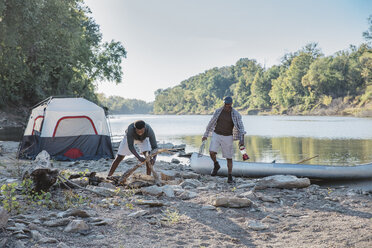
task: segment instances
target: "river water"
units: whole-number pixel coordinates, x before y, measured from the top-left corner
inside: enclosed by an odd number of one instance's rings
[[[307,158],[318,156],[305,163],[312,164],[339,165],[353,165],[372,162],[372,118],[301,116],[243,116],[243,121],[246,131],[245,142],[251,162],[270,162],[274,160],[278,163],[294,163]],[[154,130],[159,143],[186,144],[186,152],[197,152],[201,144],[201,138],[212,115],[114,115],[109,117],[109,121],[114,141],[120,141],[128,125],[136,120],[141,119],[150,124]],[[0,129],[0,141],[10,140],[19,141],[23,132],[19,129]],[[235,143],[235,160],[242,160],[237,145]],[[208,151],[209,139],[205,149]]]
[[[250,161],[259,162],[270,162],[274,160],[278,163],[283,162],[295,163],[305,159],[317,156],[305,163],[312,164],[339,165],[353,165],[372,162],[372,118],[308,116],[243,116],[243,121],[246,131],[245,142]],[[156,133],[157,139],[160,143],[186,144],[186,152],[193,152],[198,151],[201,144],[201,138],[212,115],[115,115],[110,118],[111,129],[115,140],[119,140],[129,124],[136,120],[141,119],[150,124]],[[238,150],[239,145],[235,144],[235,160],[241,160],[241,156]],[[207,142],[206,150],[209,150]]]

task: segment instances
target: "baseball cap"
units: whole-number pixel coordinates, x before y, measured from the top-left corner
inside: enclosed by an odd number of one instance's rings
[[[224,99],[224,103],[227,104],[232,104],[233,101],[231,97],[227,96],[229,97],[225,97]]]

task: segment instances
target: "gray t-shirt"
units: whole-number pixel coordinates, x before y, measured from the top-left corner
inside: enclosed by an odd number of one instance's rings
[[[144,141],[148,136],[150,142],[151,148],[152,150],[158,148],[156,138],[153,130],[150,125],[146,124],[145,125],[145,133],[144,131],[143,135],[138,135],[135,130],[134,123],[133,123],[129,125],[127,130],[126,131],[127,141],[129,150],[138,158],[141,156],[136,152],[136,151],[134,147],[134,140]]]

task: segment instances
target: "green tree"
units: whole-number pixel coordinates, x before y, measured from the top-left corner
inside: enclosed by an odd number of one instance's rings
[[[119,83],[122,77],[121,62],[126,55],[124,47],[118,42],[112,41],[108,43],[102,43],[102,37],[98,26],[92,18],[87,16],[91,11],[79,0],[36,0],[32,1],[12,0],[4,0],[0,4],[0,107],[6,104],[18,104],[23,101],[26,105],[33,104],[51,95],[68,95],[85,97],[92,100],[96,100],[94,81],[103,79]]]
[[[302,82],[303,86],[308,88],[310,92],[314,92],[316,99],[323,95],[331,96],[333,98],[349,96],[355,96],[361,93],[365,87],[365,83],[362,75],[363,69],[368,70],[368,59],[364,61],[365,65],[363,66],[360,59],[362,55],[366,53],[368,50],[366,46],[362,46],[358,49],[352,47],[351,51],[341,51],[332,56],[318,59],[311,65],[309,70],[303,78]],[[367,71],[366,75],[368,75]]]
[[[264,109],[268,107],[270,103],[269,102],[270,99],[268,95],[268,91],[266,91],[266,89],[271,87],[266,84],[266,83],[263,77],[263,71],[261,70],[256,73],[256,75],[251,86],[251,94],[250,98],[251,102],[251,106],[255,108]]]
[[[282,70],[278,79],[274,80],[270,96],[272,100],[273,104],[280,107],[285,109],[296,106],[300,107],[302,104],[306,103],[305,99],[311,95],[307,88],[303,86],[302,81],[303,76],[307,73],[311,64],[314,61],[322,55],[316,43],[312,43],[307,45],[303,49],[299,51],[297,56],[293,57],[287,70]]]
[[[263,69],[258,71],[256,74],[255,78],[251,86],[251,101],[252,107],[262,110],[268,109],[271,108],[271,105],[269,93],[272,87],[272,80],[278,78],[280,69],[278,66],[274,66],[265,71]]]
[[[97,96],[100,104],[108,108],[111,114],[147,114],[153,112],[153,103],[148,103],[142,100],[134,99],[126,99],[119,96],[113,96],[107,97],[103,94],[97,94]]]
[[[363,32],[363,36],[370,45],[372,42],[372,15],[370,15],[368,19],[368,22],[369,26],[367,31]]]
[[[245,58],[242,59],[238,60],[234,67],[234,73],[237,83],[232,87],[232,91],[234,100],[234,106],[240,109],[248,109],[250,106],[249,98],[251,94],[251,86],[255,77],[256,73],[263,68],[258,64],[256,60]]]

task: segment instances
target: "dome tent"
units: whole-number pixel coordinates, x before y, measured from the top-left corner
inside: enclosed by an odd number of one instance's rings
[[[62,98],[50,97],[35,106],[32,110],[17,154],[19,158],[23,158],[34,159],[42,150],[46,150],[54,160],[85,160],[105,158],[114,158],[107,120],[104,110],[97,105],[83,98]]]

